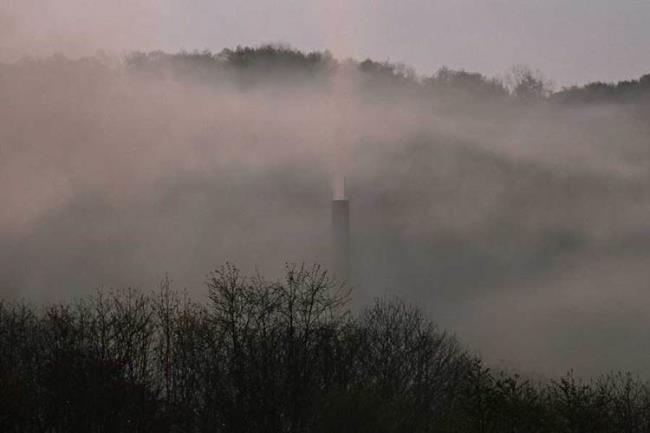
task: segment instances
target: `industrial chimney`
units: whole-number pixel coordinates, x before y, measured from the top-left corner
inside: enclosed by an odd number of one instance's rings
[[[332,272],[336,278],[345,281],[349,280],[349,238],[350,234],[349,225],[349,202],[345,194],[345,178],[342,177],[335,179],[332,206]]]

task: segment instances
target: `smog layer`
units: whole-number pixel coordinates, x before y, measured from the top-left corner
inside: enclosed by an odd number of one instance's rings
[[[99,287],[153,287],[166,273],[194,296],[203,296],[205,274],[226,261],[271,275],[281,272],[285,262],[329,263],[331,178],[345,175],[351,206],[352,274],[355,302],[362,303],[376,296],[396,295],[422,306],[437,322],[493,362],[543,373],[575,369],[586,374],[615,369],[647,372],[650,350],[645,343],[650,324],[647,279],[650,260],[648,77],[619,86],[597,85],[552,92],[539,73],[517,67],[505,82],[446,68],[429,77],[419,76],[407,67],[370,61],[337,60],[327,53],[302,53],[279,46],[192,54],[134,53],[122,59],[104,55],[73,60],[58,56],[0,64],[0,295],[6,299],[25,298],[48,302],[91,293]]]

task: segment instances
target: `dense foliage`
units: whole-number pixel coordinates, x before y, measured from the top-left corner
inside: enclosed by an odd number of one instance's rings
[[[272,283],[260,277],[247,278],[231,265],[212,273],[207,282],[209,301],[199,304],[178,294],[165,279],[158,292],[149,294],[134,290],[105,293],[71,304],[37,309],[21,303],[0,304],[0,431],[8,432],[464,432],[642,432],[650,427],[650,386],[628,375],[611,375],[592,382],[582,382],[571,375],[545,383],[530,382],[515,374],[493,371],[461,349],[454,338],[440,331],[416,309],[395,300],[382,300],[356,314],[347,307],[347,293],[318,268],[288,266],[284,280]]]

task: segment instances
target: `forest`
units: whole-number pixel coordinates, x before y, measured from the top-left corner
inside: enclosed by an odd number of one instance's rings
[[[400,92],[424,92],[430,97],[447,97],[466,102],[465,98],[485,99],[512,98],[525,101],[546,100],[567,104],[612,103],[637,103],[647,101],[650,96],[650,73],[635,80],[628,80],[615,83],[594,82],[583,85],[576,85],[554,90],[552,82],[544,77],[541,71],[534,70],[524,65],[515,65],[505,78],[489,78],[479,73],[442,67],[432,75],[421,76],[408,66],[387,61],[380,62],[369,59],[358,61],[351,59],[339,61],[328,52],[302,52],[283,45],[265,45],[258,47],[238,47],[234,49],[226,49],[216,54],[209,51],[168,54],[163,52],[133,53],[126,58],[129,69],[152,74],[169,74],[178,78],[192,78],[214,83],[227,77],[236,79],[242,86],[269,79],[295,79],[296,75],[308,80],[325,79],[338,69],[357,69],[375,86],[372,90],[377,90],[379,83],[397,85]]]
[[[489,368],[451,334],[440,329],[416,307],[396,299],[378,299],[367,308],[351,309],[348,304],[350,292],[318,266],[288,265],[282,280],[269,281],[258,275],[247,277],[233,265],[225,264],[206,279],[206,300],[193,302],[166,277],[154,292],[136,290],[102,291],[71,303],[37,307],[22,302],[0,303],[0,429],[4,432],[343,432],[358,433],[397,432],[646,432],[650,426],[650,384],[630,374],[616,373],[585,381],[569,372],[561,378],[526,378],[514,372]]]

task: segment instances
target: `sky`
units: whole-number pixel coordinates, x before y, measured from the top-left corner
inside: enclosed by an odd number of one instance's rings
[[[0,5],[0,58],[6,61],[25,56],[42,56],[59,52],[71,56],[89,55],[101,50],[119,53],[134,50],[220,50],[225,47],[271,43],[285,43],[303,50],[331,50],[336,57],[370,58],[404,63],[413,66],[420,74],[430,74],[442,66],[481,72],[490,76],[504,76],[513,65],[524,64],[541,71],[559,87],[593,81],[609,81],[637,78],[650,70],[650,0],[317,0],[308,2],[293,0],[94,0],[1,0]]]

